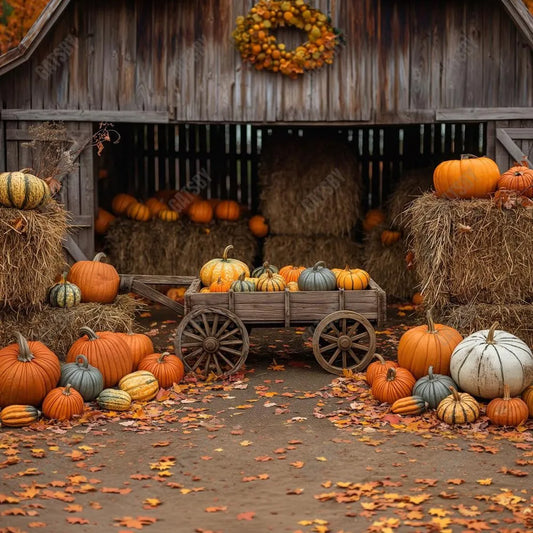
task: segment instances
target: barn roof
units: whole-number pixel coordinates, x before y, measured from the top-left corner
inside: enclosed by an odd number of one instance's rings
[[[50,0],[38,18],[17,47],[0,56],[0,76],[29,59],[32,54],[66,8],[70,4],[70,0]],[[499,0],[514,22],[528,43],[533,49],[533,17],[522,0]]]

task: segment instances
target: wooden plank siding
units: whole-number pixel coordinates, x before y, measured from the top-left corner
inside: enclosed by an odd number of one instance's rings
[[[252,0],[205,0],[201,2],[162,0],[72,0],[69,5],[29,59],[0,78],[0,107],[10,109],[92,111],[99,112],[138,111],[159,113],[172,121],[188,123],[388,123],[421,122],[429,110],[480,107],[533,107],[533,82],[532,49],[498,0],[478,0],[431,3],[420,0],[316,0],[313,4],[331,17],[334,25],[342,29],[346,41],[332,65],[294,80],[275,73],[258,72],[242,61],[232,42],[231,34],[236,16],[247,13],[253,4]],[[42,67],[66,42],[73,42],[66,57],[61,55],[43,78]]]

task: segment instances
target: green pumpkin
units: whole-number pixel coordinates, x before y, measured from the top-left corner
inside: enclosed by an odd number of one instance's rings
[[[22,171],[16,172],[5,172],[0,174],[0,204],[7,207],[27,210],[35,208],[48,202],[51,196],[49,187],[45,181],[33,175]]]
[[[69,308],[78,305],[81,300],[81,291],[78,286],[66,280],[67,272],[63,273],[61,281],[54,285],[49,292],[48,298],[50,305],[54,307]]]
[[[278,273],[279,271],[278,267],[269,264],[268,262],[264,262],[263,265],[254,269],[250,277],[257,278],[258,278],[262,275],[268,272],[274,273]]]
[[[99,369],[89,364],[87,358],[83,355],[77,355],[75,361],[76,362],[64,364],[61,369],[61,376],[59,386],[66,386],[69,382],[72,387],[79,392],[85,401],[91,401],[97,398],[104,388],[104,380],[102,374]]]
[[[132,397],[125,391],[118,389],[106,388],[98,396],[96,400],[100,408],[116,411],[127,411],[131,407]]]
[[[328,291],[337,289],[337,280],[334,273],[326,267],[324,262],[320,261],[310,268],[305,269],[300,275],[298,282],[298,286],[301,291]]]
[[[234,292],[255,292],[255,283],[251,281],[246,281],[245,278],[246,276],[244,272],[239,276],[238,280],[234,281],[230,287],[230,290]]]
[[[440,374],[433,374],[433,368],[431,365],[428,370],[428,375],[417,380],[413,389],[413,394],[422,397],[429,405],[430,409],[436,409],[440,402],[450,394],[450,387],[458,388],[456,384],[452,378],[446,375]]]

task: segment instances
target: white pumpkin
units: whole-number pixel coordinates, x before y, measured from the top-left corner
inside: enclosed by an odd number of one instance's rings
[[[474,396],[489,399],[502,397],[505,384],[509,385],[511,397],[517,396],[533,382],[533,354],[525,342],[510,333],[500,330],[496,330],[496,323],[488,330],[478,331],[467,337],[457,345],[451,356],[450,365],[450,374],[452,378],[458,385],[460,389]]]

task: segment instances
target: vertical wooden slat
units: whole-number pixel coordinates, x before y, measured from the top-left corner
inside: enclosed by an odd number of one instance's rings
[[[77,177],[79,186],[78,194],[79,198],[79,214],[94,217],[95,207],[95,176],[93,170],[93,147],[89,146],[80,154],[79,163],[79,168],[68,177]],[[77,235],[77,242],[80,247],[88,257],[92,258],[94,255],[94,236],[93,227],[94,223],[92,220],[91,227],[80,229]],[[92,125],[89,123],[79,123],[76,125],[72,125],[71,129],[84,136],[92,136]]]
[[[0,173],[8,170],[7,166],[6,155],[6,146],[5,131],[5,127],[6,123],[1,120],[1,109],[0,112]]]

